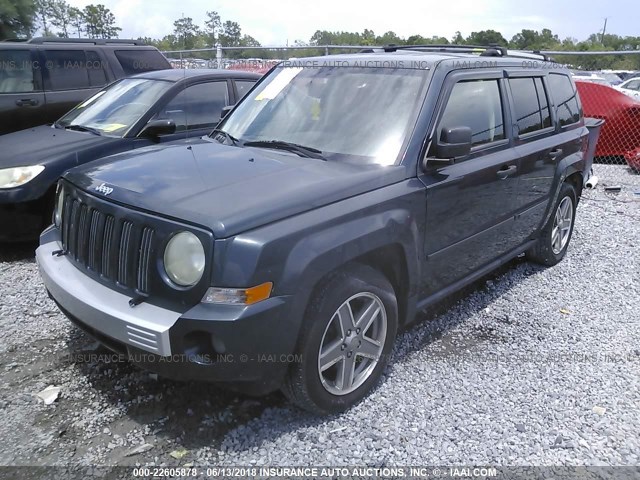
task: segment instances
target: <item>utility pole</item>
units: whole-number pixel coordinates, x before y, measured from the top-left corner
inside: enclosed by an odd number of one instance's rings
[[[608,17],[605,17],[604,20],[604,25],[602,33],[601,42],[604,46],[604,40],[606,32],[607,24]]]

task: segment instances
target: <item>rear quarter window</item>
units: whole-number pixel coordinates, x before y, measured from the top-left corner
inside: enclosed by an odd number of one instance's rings
[[[576,89],[568,76],[564,74],[550,73],[548,77],[551,93],[555,101],[557,111],[558,121],[561,127],[579,122],[583,115],[581,106],[579,102]]]
[[[126,75],[131,75],[144,72],[157,70],[170,69],[171,66],[164,56],[158,50],[116,50],[114,53]]]

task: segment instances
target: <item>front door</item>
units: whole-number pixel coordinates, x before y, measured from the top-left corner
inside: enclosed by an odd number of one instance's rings
[[[505,87],[501,72],[492,75],[483,74],[480,78],[472,74],[454,74],[449,89],[449,94],[436,124],[431,149],[428,155],[425,172],[420,176],[426,187],[427,216],[425,234],[425,255],[423,296],[427,297],[465,277],[517,246],[513,233],[514,221],[514,202],[517,192],[517,160],[509,138],[509,112],[504,108]],[[450,164],[428,159],[435,153],[434,146],[444,128],[470,127],[472,131],[472,149],[469,155]]]

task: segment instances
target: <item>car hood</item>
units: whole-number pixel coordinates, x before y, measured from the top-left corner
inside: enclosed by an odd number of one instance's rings
[[[59,129],[45,125],[4,135],[0,138],[0,168],[6,168],[29,165],[48,165],[54,162],[59,162],[62,157],[68,157],[68,168],[84,162],[84,154],[91,155],[92,150],[104,147],[105,144],[121,142],[121,138],[98,136],[90,133]]]
[[[358,165],[342,162],[317,160],[266,149],[231,147],[202,140],[189,145],[181,144],[168,145],[160,148],[146,148],[104,159],[72,170],[65,175],[66,179],[92,194],[102,196],[96,189],[103,184],[113,189],[107,199],[148,211],[203,226],[212,230],[216,237],[223,238],[275,221],[403,180],[405,176],[405,168],[400,166]]]

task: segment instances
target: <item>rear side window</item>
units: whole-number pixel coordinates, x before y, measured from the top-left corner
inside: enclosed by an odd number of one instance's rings
[[[89,77],[86,65],[86,61],[85,52],[81,50],[45,50],[45,70],[47,74],[48,82],[47,90],[56,91],[64,90],[81,89],[90,87]]]
[[[212,128],[220,120],[222,108],[229,103],[227,81],[217,81],[192,85],[181,91],[171,100],[167,104],[157,116],[161,119],[172,119],[176,125],[176,131],[181,131],[200,128]]]
[[[115,50],[115,55],[121,65],[123,70],[126,75],[130,75],[145,72],[172,68],[171,66],[163,55],[159,51],[153,50]]]
[[[31,59],[31,52],[28,50],[0,50],[0,94],[5,93],[18,93],[31,92],[35,90],[34,82],[33,67]]]
[[[537,131],[551,126],[551,121],[549,108],[547,99],[543,84],[540,78],[526,77],[528,78],[513,78],[508,81],[511,89],[516,117],[516,121],[521,135]]]
[[[463,126],[470,127],[472,131],[472,142],[474,146],[505,139],[504,131],[503,112],[498,80],[474,80],[460,82],[455,85],[448,100],[438,131],[438,139],[443,129]]]
[[[558,120],[561,126],[569,125],[580,121],[582,114],[576,91],[568,76],[563,74],[549,73],[549,79],[550,89],[557,107]]]

